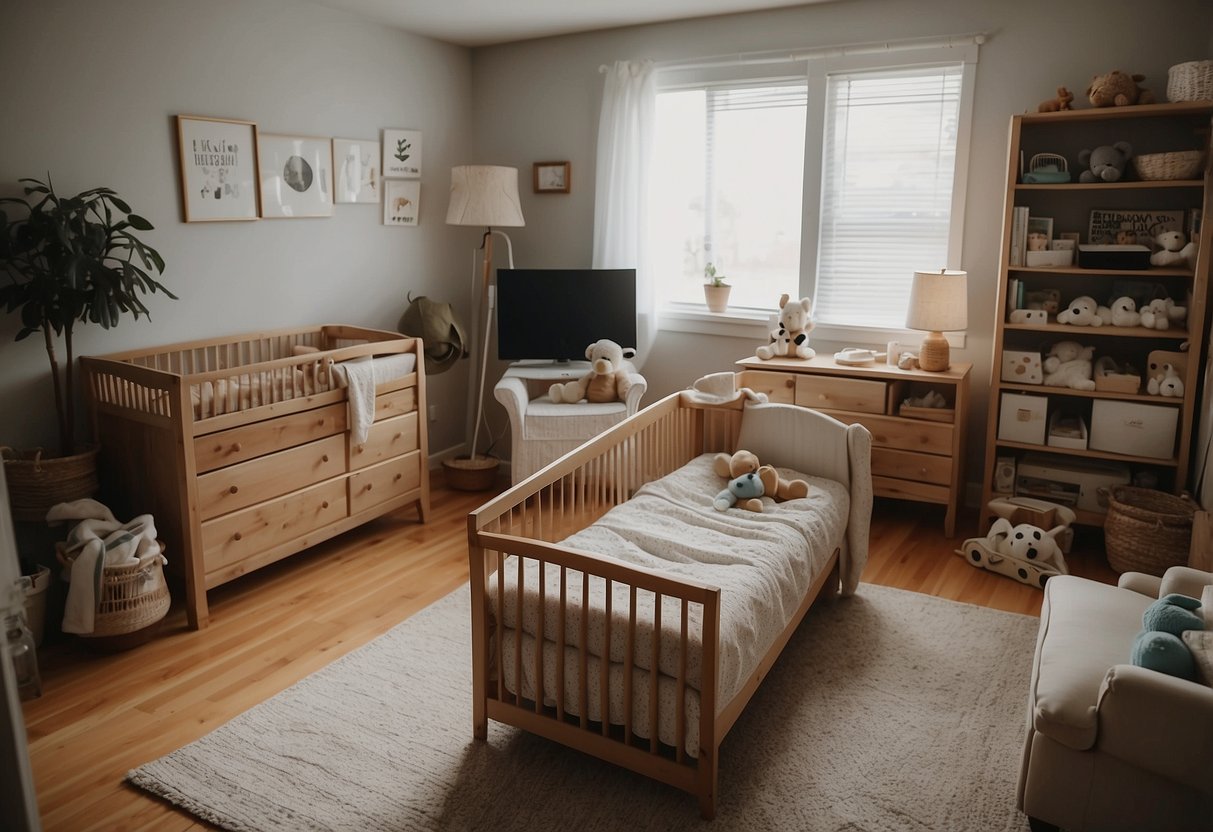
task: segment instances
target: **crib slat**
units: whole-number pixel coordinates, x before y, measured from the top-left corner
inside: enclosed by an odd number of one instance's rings
[[[557,714],[557,719],[563,721],[564,717],[565,679],[565,639],[567,588],[567,569],[563,564],[560,568],[560,592],[558,612],[556,674],[557,678],[556,688]]]
[[[544,632],[545,596],[546,587],[545,576],[546,562],[542,559],[538,561],[539,567],[539,599],[537,632],[534,669],[536,692],[534,709],[536,714],[541,713],[543,697],[544,683],[542,659],[545,640]]]
[[[524,578],[524,558],[519,555],[515,555],[517,563],[517,572],[515,596],[515,633],[514,672],[516,683],[514,701],[515,705],[521,705],[522,697],[522,635],[524,631],[523,620],[523,600],[525,583]]]
[[[650,700],[649,704],[650,752],[655,754],[658,750],[659,735],[658,726],[658,689],[661,627],[662,593],[654,593],[655,603],[652,636],[652,649],[650,673]]]
[[[579,694],[580,728],[586,728],[588,721],[588,665],[587,661],[589,602],[589,572],[582,571],[582,586],[581,609],[579,640]]]
[[[624,668],[624,743],[630,745],[632,741],[633,692],[633,668],[635,660],[634,650],[635,646],[637,589],[634,585],[629,585],[629,618],[626,638]]]
[[[688,631],[688,601],[684,598],[681,602],[680,620],[679,665],[676,690],[676,754],[676,761],[681,764],[684,760],[685,744],[685,691],[687,667]]]
[[[505,676],[503,651],[505,610],[504,587],[504,572],[505,552],[497,550],[497,603],[496,608],[498,612],[496,647],[496,663],[498,682],[498,688],[497,695],[498,701],[504,702],[505,698],[504,677]]]
[[[609,736],[610,719],[609,696],[610,644],[612,605],[612,581],[604,578],[606,595],[602,659],[600,663],[600,715],[602,723],[602,736]]]

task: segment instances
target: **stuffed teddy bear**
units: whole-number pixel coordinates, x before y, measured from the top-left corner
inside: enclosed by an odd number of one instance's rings
[[[756,455],[749,451],[742,449],[731,455],[719,452],[714,459],[713,466],[714,472],[719,476],[726,479],[734,479],[750,473],[758,475],[763,481],[765,494],[779,501],[783,501],[805,497],[809,492],[808,482],[802,479],[786,480],[781,477],[773,466],[760,464]]]
[[[1191,654],[1181,637],[1184,631],[1205,629],[1203,618],[1195,612],[1201,605],[1197,599],[1175,593],[1171,593],[1150,604],[1143,614],[1143,628],[1133,643],[1130,656],[1131,664],[1192,681],[1196,681],[1196,666]]]
[[[1122,296],[1113,301],[1110,307],[1111,315],[1111,325],[1121,327],[1134,327],[1140,325],[1141,315],[1137,312],[1135,300],[1128,296]]]
[[[1190,269],[1194,269],[1197,250],[1196,243],[1187,242],[1186,237],[1182,232],[1173,230],[1159,232],[1155,238],[1155,242],[1160,248],[1150,256],[1151,265],[1162,267],[1178,265],[1183,265]]]
[[[1147,384],[1147,392],[1151,395],[1158,395],[1164,397],[1182,398],[1185,390],[1184,384],[1175,366],[1170,363],[1164,363],[1161,368],[1152,375]]]
[[[1166,304],[1170,299],[1152,299],[1147,306],[1143,307],[1140,313],[1140,324],[1145,327],[1158,330],[1165,330],[1169,328],[1170,322]]]
[[[763,509],[760,498],[765,494],[765,487],[762,479],[757,472],[749,472],[741,475],[731,480],[726,488],[717,495],[713,503],[714,508],[720,511],[724,511],[735,506],[739,508],[753,512],[761,513]]]
[[[1091,391],[1095,389],[1095,384],[1092,379],[1094,347],[1085,347],[1073,341],[1061,341],[1052,347],[1043,363],[1045,374],[1043,384],[1047,386],[1067,387],[1075,390]]]
[[[577,380],[553,384],[549,389],[549,398],[556,403],[577,403],[583,399],[594,403],[625,401],[631,386],[630,376],[636,373],[635,367],[628,360],[636,355],[634,348],[624,348],[609,339],[600,339],[587,347],[585,354],[591,365],[590,371]]]
[[[809,359],[815,356],[815,351],[808,346],[808,333],[816,326],[811,318],[812,304],[810,297],[803,297],[798,301],[790,302],[789,294],[783,294],[779,300],[780,312],[778,328],[770,333],[770,345],[757,347],[756,354],[758,358],[764,360],[782,356]]]
[[[1072,93],[1064,86],[1057,87],[1057,94],[1056,98],[1045,100],[1038,105],[1037,112],[1054,112],[1068,110],[1072,109],[1070,105],[1074,97]]]
[[[1080,296],[1071,301],[1067,309],[1060,312],[1057,317],[1057,322],[1063,324],[1098,327],[1111,322],[1111,310],[1098,304],[1092,296]]]
[[[1090,102],[1095,107],[1122,106],[1137,104],[1150,104],[1156,101],[1153,93],[1138,86],[1138,82],[1143,81],[1146,76],[1139,74],[1130,75],[1119,70],[1114,70],[1106,74],[1094,76],[1086,92]]]
[[[1078,157],[1079,164],[1087,168],[1080,173],[1079,183],[1112,182],[1120,180],[1133,153],[1132,145],[1124,140],[1111,145],[1098,146],[1092,150],[1086,149],[1081,150]]]

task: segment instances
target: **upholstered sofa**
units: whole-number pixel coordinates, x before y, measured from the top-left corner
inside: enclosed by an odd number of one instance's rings
[[[1213,830],[1213,688],[1129,664],[1131,644],[1142,627],[1142,613],[1153,600],[1172,592],[1203,598],[1206,621],[1213,621],[1213,573],[1173,566],[1162,578],[1126,572],[1116,587],[1073,576],[1057,576],[1046,583],[1031,683],[1027,729],[1018,790],[1018,807],[1030,817],[1033,831],[1059,827],[1068,830]]]

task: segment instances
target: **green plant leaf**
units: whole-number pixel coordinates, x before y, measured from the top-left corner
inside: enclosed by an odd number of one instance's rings
[[[140,231],[148,231],[153,230],[154,226],[147,220],[140,215],[132,214],[131,215],[128,210],[128,215],[127,219],[130,226]]]

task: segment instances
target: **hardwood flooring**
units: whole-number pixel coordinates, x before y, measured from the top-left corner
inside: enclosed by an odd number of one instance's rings
[[[23,705],[40,810],[46,830],[186,830],[211,828],[122,782],[126,771],[192,741],[341,656],[375,638],[467,580],[466,515],[487,496],[453,491],[435,484],[431,522],[421,526],[412,510],[402,510],[210,592],[211,625],[198,633],[186,629],[184,610],[175,605],[152,641],[127,652],[99,655],[61,637],[41,650],[44,695]],[[969,566],[952,552],[965,538],[976,535],[976,517],[962,517],[955,540],[943,536],[943,507],[877,499],[872,526],[871,549],[863,580],[1019,613],[1039,614],[1041,591]],[[1116,577],[1098,552],[1100,535],[1092,531],[1090,540],[1080,537],[1069,562],[1074,573],[1113,583]]]

